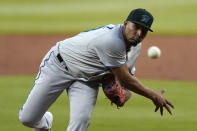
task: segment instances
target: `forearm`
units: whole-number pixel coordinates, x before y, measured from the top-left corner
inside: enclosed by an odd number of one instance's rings
[[[156,92],[144,86],[144,85],[128,72],[128,67],[127,65],[123,65],[121,68],[117,68],[111,69],[113,74],[117,77],[122,86],[123,86],[131,91],[135,92],[136,93],[146,97],[152,100],[154,99],[155,95],[157,95]]]
[[[164,90],[160,91],[161,92],[156,92],[153,90],[144,86],[144,85],[128,72],[128,66],[126,64],[118,68],[111,68],[112,73],[117,77],[122,86],[123,86],[131,91],[135,92],[136,93],[152,100],[156,107],[155,110],[156,111],[160,108],[161,115],[163,115],[163,107],[166,108],[169,113],[172,114],[172,113],[167,105],[171,106],[173,108],[175,107],[161,95],[164,93]]]
[[[146,87],[139,81],[133,76],[131,76],[130,74],[125,78],[127,79],[123,78],[125,79],[118,78],[121,80],[119,80],[120,82],[123,86],[131,91],[135,92],[136,93],[152,100],[153,98],[156,94],[155,94],[156,92],[151,89]]]

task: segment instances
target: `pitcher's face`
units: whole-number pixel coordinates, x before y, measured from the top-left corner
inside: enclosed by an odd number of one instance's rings
[[[135,46],[141,42],[145,37],[148,31],[147,29],[146,29],[142,26],[138,24],[133,23],[129,21],[125,21],[124,23],[123,30],[123,35],[125,40],[127,44],[132,44],[130,45]]]

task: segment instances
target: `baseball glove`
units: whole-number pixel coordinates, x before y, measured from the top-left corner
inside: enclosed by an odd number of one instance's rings
[[[102,82],[102,86],[104,93],[106,96],[111,102],[113,105],[113,103],[117,105],[117,108],[122,107],[125,103],[131,96],[131,91],[130,91],[126,89],[121,86],[118,80],[116,80],[113,74],[108,74],[104,76]]]

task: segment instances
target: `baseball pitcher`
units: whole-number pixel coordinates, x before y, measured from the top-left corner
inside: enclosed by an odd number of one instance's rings
[[[48,112],[47,111],[64,90],[66,90],[70,103],[70,120],[66,131],[86,131],[89,125],[91,113],[96,103],[99,85],[102,84],[103,90],[109,99],[119,107],[123,106],[125,102],[131,97],[131,91],[152,100],[155,106],[155,111],[160,110],[161,115],[163,115],[163,108],[167,109],[170,114],[172,114],[170,107],[175,107],[162,95],[164,91],[157,92],[146,87],[139,81],[133,75],[135,71],[135,67],[134,66],[138,57],[142,45],[142,41],[145,37],[148,31],[152,31],[150,27],[151,27],[153,21],[153,17],[149,12],[144,9],[136,9],[131,11],[124,23],[117,25],[109,25],[86,31],[83,32],[71,38],[69,38],[59,42],[54,46],[50,50],[43,59],[42,63],[41,63],[39,72],[35,80],[34,86],[30,92],[26,101],[20,110],[19,114],[19,118],[22,124],[31,128],[35,131],[50,131],[52,125],[53,117],[52,113]]]

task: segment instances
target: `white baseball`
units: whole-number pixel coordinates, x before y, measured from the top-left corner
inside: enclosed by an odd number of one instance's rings
[[[148,48],[148,57],[149,57],[153,59],[159,58],[161,54],[161,50],[156,46],[152,46]]]

